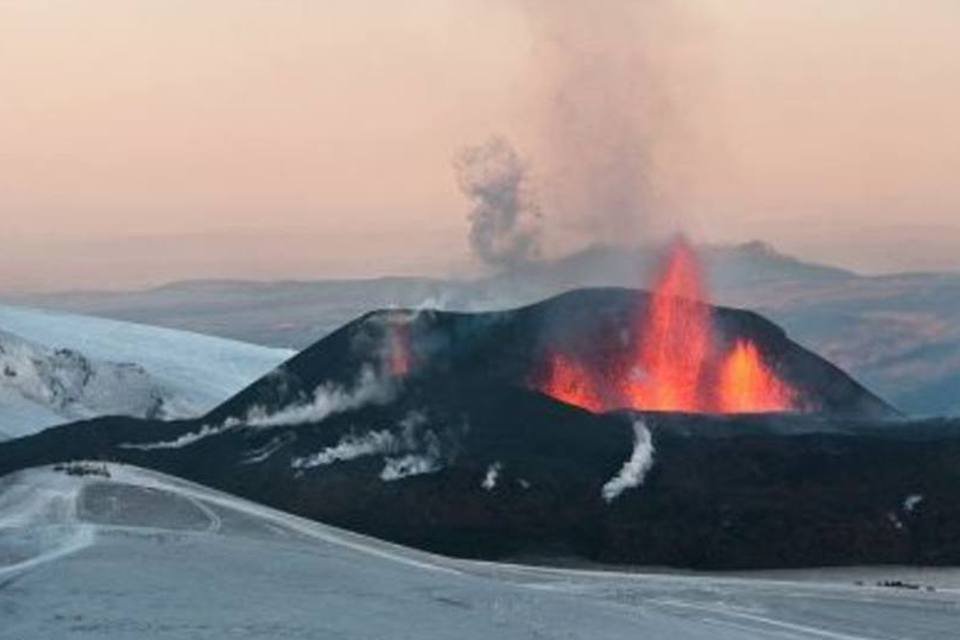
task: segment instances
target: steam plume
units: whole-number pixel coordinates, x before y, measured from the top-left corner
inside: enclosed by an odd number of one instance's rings
[[[413,476],[434,473],[442,469],[442,463],[438,458],[426,455],[409,454],[405,456],[385,459],[385,465],[380,475],[381,479],[388,482],[402,479]]]
[[[123,443],[119,445],[120,448],[142,450],[173,449],[177,449],[189,446],[203,439],[226,431],[229,427],[225,425],[214,426],[208,425],[203,425],[199,431],[184,434],[173,440],[156,442],[143,444],[131,443]]]
[[[378,376],[370,367],[364,367],[352,389],[329,383],[323,384],[316,389],[310,402],[291,405],[274,412],[260,405],[251,408],[244,418],[229,417],[220,425],[203,425],[199,431],[184,434],[173,440],[144,444],[124,443],[119,447],[143,450],[183,448],[199,441],[240,426],[267,428],[296,425],[322,421],[332,415],[360,408],[369,404],[384,404],[393,399],[396,390],[391,380]]]
[[[500,462],[498,461],[488,467],[481,485],[483,489],[489,492],[496,488],[497,483],[502,466]]]
[[[293,459],[290,465],[296,469],[308,469],[369,456],[382,456],[384,465],[379,477],[385,481],[395,481],[412,476],[438,472],[455,453],[454,447],[443,441],[451,439],[451,433],[445,434],[446,438],[427,428],[428,422],[426,414],[412,410],[399,423],[400,433],[393,433],[387,430],[371,431],[361,435],[351,433],[345,436],[334,446],[326,448],[312,455]]]
[[[384,404],[391,401],[396,391],[390,380],[379,376],[369,367],[362,370],[354,386],[348,389],[332,384],[325,384],[318,387],[311,402],[287,407],[272,413],[261,407],[253,407],[241,423],[253,427],[266,427],[289,426],[322,421],[331,415],[359,408],[368,404]]]
[[[299,469],[307,469],[331,464],[338,461],[346,461],[365,456],[374,455],[391,451],[400,447],[395,438],[389,431],[382,430],[369,432],[361,436],[351,434],[343,438],[335,445],[310,456],[302,458],[295,458],[291,463],[291,467]]]
[[[531,197],[527,166],[509,143],[502,138],[494,137],[485,143],[463,149],[457,157],[454,164],[460,189],[474,205],[469,215],[471,226],[469,238],[472,249],[483,262],[496,268],[514,268],[537,258],[540,250],[540,210]]]
[[[618,497],[623,491],[640,486],[654,462],[654,447],[651,434],[642,420],[636,420],[633,425],[635,440],[634,448],[630,458],[623,466],[619,473],[606,483],[602,489],[602,498],[609,503]]]

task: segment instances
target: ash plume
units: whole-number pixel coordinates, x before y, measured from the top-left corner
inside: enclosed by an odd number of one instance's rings
[[[532,198],[527,166],[508,141],[499,137],[492,137],[485,143],[463,149],[457,156],[454,163],[459,188],[473,204],[469,217],[471,227],[469,237],[472,249],[484,263],[495,268],[510,269],[530,262],[539,256],[541,232],[539,207]]]
[[[508,268],[539,258],[541,246],[540,204],[551,221],[546,239],[554,249],[570,250],[585,243],[637,243],[650,234],[677,231],[676,207],[668,204],[685,185],[683,153],[676,144],[687,132],[678,119],[677,99],[689,99],[677,92],[678,79],[689,77],[688,69],[677,65],[696,47],[687,47],[677,26],[684,26],[675,0],[600,0],[588,3],[577,0],[516,0],[531,33],[534,76],[531,82],[533,107],[529,116],[538,164],[538,193],[542,194],[541,204],[532,202],[528,166],[502,137],[464,151],[456,162],[461,190],[473,201],[470,238],[473,250],[486,264]]]
[[[536,63],[543,80],[537,115],[549,179],[550,210],[593,240],[624,242],[656,229],[667,180],[674,178],[678,168],[662,166],[663,143],[678,133],[668,80],[674,83],[677,41],[678,13],[671,0],[600,0],[588,3],[572,0],[526,0],[522,5],[535,40]]]

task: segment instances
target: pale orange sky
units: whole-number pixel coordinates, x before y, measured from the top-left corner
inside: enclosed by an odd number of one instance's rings
[[[602,0],[590,12],[610,11],[611,20],[593,19],[570,0],[269,1],[265,0],[0,0],[0,230],[7,248],[0,256],[0,288],[135,287],[185,277],[305,277],[470,271],[465,200],[456,187],[450,160],[458,149],[499,132],[529,158],[543,206],[548,251],[600,239],[643,239],[679,227],[704,241],[769,240],[785,251],[869,271],[960,267],[960,131],[953,121],[960,109],[960,5],[953,0],[794,0],[690,0],[641,15],[641,24],[621,23],[622,2]],[[638,182],[645,182],[628,230],[620,231],[621,220],[598,226],[592,207],[604,176],[581,177],[575,191],[556,168],[605,151],[590,148],[625,131],[651,138]],[[573,93],[591,111],[577,134],[558,146],[565,123],[552,110],[559,92]],[[603,85],[580,64],[603,59]],[[609,111],[617,129],[593,132]]]

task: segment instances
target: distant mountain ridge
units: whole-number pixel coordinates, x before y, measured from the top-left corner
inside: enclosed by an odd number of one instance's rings
[[[366,311],[389,307],[427,307],[466,311],[496,310],[531,303],[571,289],[596,286],[643,287],[650,281],[658,258],[658,248],[597,245],[561,258],[532,263],[509,273],[474,279],[453,279],[394,276],[360,279],[253,281],[216,279],[180,281],[141,291],[60,293],[10,296],[13,301],[45,308],[61,309],[212,334],[255,343],[301,349]],[[756,242],[733,246],[706,246],[701,251],[712,281],[732,281],[806,276],[821,280],[854,275],[844,270],[806,263],[778,253],[768,245]]]

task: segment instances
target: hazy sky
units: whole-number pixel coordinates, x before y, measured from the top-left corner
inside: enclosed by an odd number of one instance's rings
[[[499,133],[526,157],[543,214],[546,254],[605,239],[641,241],[681,227],[701,241],[768,240],[785,251],[864,270],[960,268],[960,80],[960,4],[953,0],[703,0],[638,2],[551,0],[97,0],[0,0],[0,288],[129,287],[187,277],[292,277],[465,272],[473,268],[466,243],[468,204],[458,190],[450,163],[459,149]]]

